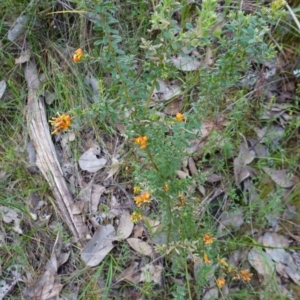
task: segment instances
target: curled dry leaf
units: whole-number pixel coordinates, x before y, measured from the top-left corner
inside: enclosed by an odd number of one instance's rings
[[[15,64],[21,64],[29,61],[31,56],[30,50],[25,50],[27,51],[22,52],[19,58],[15,59]]]
[[[14,222],[14,225],[13,230],[18,233],[21,234],[23,234],[23,232],[20,226],[21,219],[18,214],[14,209],[2,206],[0,206],[0,215],[1,215],[4,222],[10,224],[8,223]]]
[[[115,240],[120,241],[126,239],[131,235],[134,225],[130,218],[130,213],[126,210],[124,210],[121,216],[119,224],[117,231],[117,235],[115,239]]]
[[[107,161],[104,157],[102,158],[97,158],[100,154],[100,147],[97,145],[93,145],[93,146],[83,153],[79,159],[79,165],[81,169],[92,173],[95,173],[106,165]]]
[[[265,167],[263,167],[263,170],[270,176],[273,181],[281,187],[284,188],[289,188],[291,187],[299,181],[299,178],[295,176],[292,174],[288,174],[287,170],[286,169],[278,170],[273,170],[269,168]]]
[[[152,99],[155,101],[166,101],[178,96],[182,94],[182,92],[180,88],[177,84],[173,84],[168,82],[163,81],[162,79],[157,79],[156,83],[156,87],[152,95]]]
[[[189,177],[189,173],[188,175],[186,172],[179,170],[177,171],[176,172],[177,176],[181,179],[185,179]]]
[[[120,168],[120,163],[117,158],[113,157],[112,159],[111,168],[109,171],[107,176],[104,181],[105,181],[110,178],[118,172]]]
[[[153,220],[150,218],[146,216],[143,216],[143,222],[144,220],[146,227],[147,225],[148,231],[149,229],[151,233],[155,233],[159,228],[160,222],[157,220]]]
[[[135,261],[132,261],[129,267],[123,270],[122,272],[118,277],[117,275],[116,281],[127,281],[132,283],[135,284],[139,283],[141,278],[141,273],[139,269],[139,262]]]
[[[150,256],[152,255],[153,251],[152,247],[147,243],[137,238],[128,238],[127,241],[132,248],[139,253],[143,255]]]
[[[243,181],[249,176],[251,175],[250,169],[246,166],[246,165],[251,163],[255,157],[255,154],[250,151],[249,150],[247,144],[243,142],[240,147],[240,151],[238,156],[234,160],[234,171],[235,181],[237,185]]]
[[[114,228],[111,224],[107,224],[109,225],[102,226],[97,230],[91,240],[86,244],[81,253],[81,257],[87,266],[95,266],[99,264],[114,247],[112,242],[116,237],[116,233]]]
[[[196,175],[198,174],[198,170],[195,162],[193,158],[191,157],[189,157],[188,160],[188,166],[191,173],[191,174]]]

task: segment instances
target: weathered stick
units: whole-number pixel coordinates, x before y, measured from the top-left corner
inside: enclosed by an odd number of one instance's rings
[[[53,143],[52,143],[49,126],[46,117],[46,111],[43,98],[40,95],[40,84],[35,62],[32,60],[24,64],[24,71],[28,89],[28,98],[27,121],[30,136],[33,142],[37,156],[37,160],[36,164],[49,184],[58,205],[62,219],[65,221],[74,237],[78,238],[82,244],[88,232],[88,229],[81,216],[73,215],[72,212],[73,199],[63,176],[63,172],[57,158]]]

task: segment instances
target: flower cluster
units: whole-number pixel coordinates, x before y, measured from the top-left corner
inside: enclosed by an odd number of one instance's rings
[[[82,49],[80,48],[76,50],[73,55],[73,61],[76,63],[80,62],[84,57],[84,53]]]
[[[253,274],[248,271],[250,270],[244,269],[240,270],[237,268],[233,266],[228,264],[225,260],[226,259],[221,259],[217,262],[219,262],[220,266],[223,271],[223,273],[225,273],[229,275],[235,280],[242,280],[245,282],[249,282],[251,279],[253,275]],[[224,278],[220,278],[216,281],[219,288],[222,288],[225,283],[225,279]]]
[[[205,245],[209,245],[213,243],[215,239],[211,234],[207,233],[203,236],[203,237],[202,239]]]
[[[134,142],[139,145],[140,145],[140,149],[145,149],[147,145],[148,137],[149,136],[137,136],[139,137],[135,138]]]
[[[145,192],[138,196],[134,197],[134,200],[137,206],[140,207],[144,204],[146,204],[150,203],[150,194],[149,192]]]
[[[226,281],[225,280],[224,278],[218,278],[216,281],[217,285],[220,289],[224,286]]]
[[[139,221],[143,219],[141,218],[143,218],[141,214],[136,211],[135,211],[131,214],[130,219],[133,223],[137,223]]]
[[[178,112],[178,114],[177,112],[175,118],[177,122],[182,122],[186,119],[185,118],[184,114],[182,114]]]
[[[63,115],[58,114],[58,118],[52,117],[52,120],[49,120],[49,121],[54,128],[54,131],[50,134],[57,134],[61,132],[63,130],[65,130],[69,128],[71,124],[71,116],[67,114],[63,114]]]

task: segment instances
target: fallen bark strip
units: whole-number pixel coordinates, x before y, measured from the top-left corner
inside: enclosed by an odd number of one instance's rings
[[[57,158],[53,143],[52,143],[49,126],[46,117],[46,111],[44,101],[40,94],[40,84],[35,62],[32,60],[24,64],[24,71],[28,89],[27,123],[29,128],[29,133],[34,145],[37,156],[36,164],[49,184],[58,205],[62,219],[64,220],[74,237],[78,238],[82,244],[88,232],[88,229],[84,222],[82,217],[77,215],[72,215],[73,198],[70,192],[63,176],[63,172]]]

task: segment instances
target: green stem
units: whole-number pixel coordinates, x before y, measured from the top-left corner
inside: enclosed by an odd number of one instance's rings
[[[145,149],[148,156],[153,166],[158,173],[160,173],[158,168],[156,164],[153,159],[153,157],[148,148]]]
[[[151,99],[153,93],[155,88],[156,78],[155,78],[152,83],[152,84],[147,100],[144,111],[144,115],[145,114],[149,107]]]

